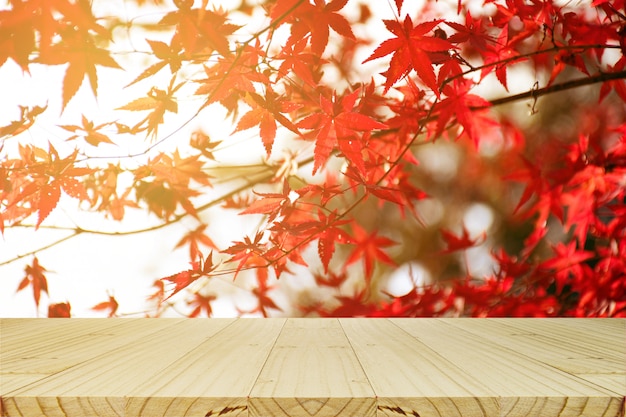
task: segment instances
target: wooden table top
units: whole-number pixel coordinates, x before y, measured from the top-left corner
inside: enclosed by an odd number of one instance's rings
[[[626,319],[344,319],[0,319],[0,391],[3,416],[150,416],[232,417],[237,416],[341,416],[448,417],[499,416],[562,417],[621,417],[625,415],[626,377]]]

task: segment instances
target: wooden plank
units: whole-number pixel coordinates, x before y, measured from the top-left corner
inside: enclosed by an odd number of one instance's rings
[[[546,338],[550,338],[554,341],[567,340],[575,342],[577,346],[590,351],[600,351],[608,357],[622,360],[626,355],[626,319],[582,319],[566,318],[544,319],[529,319],[487,319],[487,321],[498,321],[521,332],[538,335]]]
[[[385,319],[362,319],[353,318],[339,320],[350,342],[353,347],[378,399],[378,416],[462,417],[469,416],[500,417],[497,394],[488,386],[489,381],[476,378],[409,334]]]
[[[475,378],[489,382],[489,386],[500,398],[501,415],[519,417],[536,415],[544,417],[579,416],[615,417],[619,414],[624,399],[609,391],[542,363],[515,351],[493,343],[488,339],[464,330],[460,327],[454,325],[452,319],[419,320],[391,319],[392,322],[431,348]]]
[[[213,416],[228,417],[248,415],[248,397],[263,365],[285,321],[284,319],[238,319],[185,353],[179,351],[177,359],[150,377],[137,384],[126,392],[128,399],[125,416],[146,416],[150,417],[171,416]],[[213,322],[221,319],[199,320],[192,320],[195,331],[208,334]],[[174,339],[171,346],[178,345]]]
[[[72,320],[66,321],[67,325],[63,325],[58,322],[50,327],[53,331],[52,333],[32,329],[29,334],[20,334],[15,337],[8,337],[7,343],[3,343],[0,349],[2,355],[0,362],[3,372],[7,369],[17,370],[21,368],[44,371],[47,366],[51,366],[53,371],[64,365],[61,359],[65,358],[69,360],[76,359],[76,355],[81,356],[81,352],[87,347],[93,349],[116,339],[120,331],[125,333],[130,325],[138,331],[144,330],[150,332],[156,331],[145,326],[140,319],[97,319],[95,320],[81,320],[75,324]]]
[[[592,373],[588,374],[582,373],[576,373],[575,376],[591,383],[613,392],[618,396],[626,397],[626,375],[623,371],[619,373],[604,374],[600,373]]]
[[[547,366],[554,367],[586,381],[622,396],[626,396],[626,353],[622,353],[626,344],[626,321],[607,319],[547,319],[543,320],[527,319],[518,319],[513,321],[508,319],[491,319],[487,320],[459,319],[449,323],[464,330],[481,336],[493,343],[525,355],[543,363]],[[609,330],[606,334],[599,336],[598,328]]]
[[[27,357],[33,352],[41,353],[43,347],[48,351],[57,347],[66,346],[77,340],[80,342],[85,334],[97,333],[120,324],[122,319],[102,319],[98,320],[90,319],[40,319],[0,319],[0,336],[2,357],[0,359],[3,364],[16,356]]]
[[[584,380],[611,391],[621,396],[626,396],[626,320],[618,319],[591,318],[585,319],[560,318],[537,320],[530,319],[510,320],[500,320],[501,324],[520,334],[527,333],[531,339],[539,340],[536,351],[532,353],[535,358]],[[493,328],[493,319],[489,319],[487,324]],[[558,355],[566,355],[560,359]]]
[[[547,365],[572,374],[581,373],[596,373],[601,374],[626,373],[626,354],[621,354],[612,349],[609,343],[596,343],[591,341],[596,335],[592,331],[572,333],[569,328],[576,323],[568,320],[569,326],[562,327],[560,321],[552,322],[559,328],[558,332],[554,330],[545,334],[527,330],[525,326],[521,329],[521,322],[528,323],[528,319],[519,319],[515,321],[504,319],[477,320],[473,319],[461,319],[447,322],[463,330],[484,338],[492,343],[532,358]],[[626,346],[626,329],[624,330],[623,345]]]
[[[275,417],[342,416],[374,416],[376,412],[376,401],[366,376],[337,319],[318,320],[314,319],[288,319],[269,356],[250,395],[249,408],[251,417],[271,416]]]
[[[132,340],[157,331],[163,326],[172,325],[174,322],[163,322],[153,326],[148,326],[140,319],[75,319],[70,320],[54,319],[46,326],[47,319],[17,320],[19,326],[9,330],[3,326],[3,338],[0,348],[0,395],[5,396],[13,391],[41,380],[92,358],[101,350],[112,350]]]
[[[199,328],[200,321],[181,319],[164,319],[154,320],[146,319],[141,322],[148,329],[145,336],[135,337],[137,331],[131,321],[125,322],[118,329],[117,341],[129,341],[111,349],[107,345],[94,350],[92,359],[82,362],[34,383],[3,396],[4,406],[12,416],[32,416],[37,415],[70,417],[75,416],[126,416],[126,399],[128,392],[138,385],[146,383],[168,365],[232,322],[232,320],[206,321],[204,327]]]

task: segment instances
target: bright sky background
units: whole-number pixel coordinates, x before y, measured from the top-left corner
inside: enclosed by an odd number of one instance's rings
[[[120,313],[131,314],[145,310],[145,298],[155,290],[151,286],[154,280],[180,271],[187,266],[187,249],[173,251],[173,247],[186,230],[194,229],[198,224],[192,219],[186,219],[180,223],[152,233],[120,237],[81,235],[37,255],[41,264],[48,269],[49,298],[43,295],[39,311],[40,316],[46,316],[48,303],[71,301],[73,315],[83,317],[101,317],[102,313],[89,310],[92,306],[107,299],[107,292],[113,294],[120,304]],[[19,140],[47,148],[47,140],[66,134],[56,125],[79,124],[81,113],[97,122],[111,119],[112,110],[145,93],[153,85],[163,85],[168,81],[148,80],[127,89],[121,88],[143,69],[125,67],[125,60],[116,58],[130,73],[98,67],[99,87],[97,102],[85,82],[76,96],[61,115],[61,87],[65,66],[47,67],[31,65],[31,76],[24,76],[20,68],[11,61],[0,67],[0,127],[19,119],[18,106],[48,105],[48,109],[27,133],[7,140],[1,158],[14,151]],[[0,317],[34,317],[36,311],[30,287],[16,294],[15,291],[24,275],[23,267],[32,262],[32,255],[0,267]],[[145,212],[132,212],[122,223],[102,220],[99,214],[67,212],[61,208],[75,206],[65,194],[58,207],[43,224],[48,225],[70,226],[77,225],[104,230],[130,230],[155,223]],[[66,235],[69,231],[15,227],[6,229],[0,244],[0,263]],[[227,295],[237,298],[237,305],[244,309],[252,306],[246,304],[246,283],[225,278],[221,283],[216,283],[214,288],[220,295],[214,305],[215,316],[232,316],[237,314]],[[241,216],[220,214],[219,220],[213,221],[215,210],[207,212],[211,230],[219,247],[227,247],[232,239],[238,239],[250,225]],[[194,128],[201,127],[213,137],[227,138],[233,128],[225,119],[218,105],[203,113],[202,118],[189,124],[178,135],[184,142]],[[394,15],[392,2],[384,0],[350,0],[345,10],[354,13],[360,3],[368,2],[375,16],[372,27],[367,29],[367,36],[386,40],[389,36],[379,19],[391,19]],[[260,140],[254,137],[253,129],[240,136],[239,145],[221,153],[217,157],[245,163],[241,157],[247,153],[251,162],[259,161],[264,153]],[[107,145],[97,148],[80,143],[81,149],[91,155],[125,155],[138,152],[146,146],[142,139],[117,146]],[[179,127],[199,105],[198,100],[189,96],[179,101],[179,115],[171,116],[159,129],[159,133],[168,133]],[[123,0],[97,1],[97,16],[120,14],[132,17],[138,14]],[[465,223],[478,233],[490,225],[493,217],[488,208],[476,206]],[[408,276],[409,265],[405,265],[395,274],[394,287],[390,291],[400,294],[411,286]],[[429,280],[419,265],[410,265],[417,279]],[[181,144],[180,140],[169,140],[158,150],[171,149]],[[363,69],[376,74],[379,64],[373,63]],[[61,154],[68,154],[77,142],[71,142],[66,149],[58,148]],[[163,79],[169,79],[168,72],[164,70],[158,75]],[[116,45],[117,50],[129,50],[129,45]],[[410,14],[410,0],[402,11]],[[136,49],[147,50],[146,45],[134,44]],[[241,228],[242,234],[233,233],[236,228]],[[210,6],[220,2],[210,1]]]

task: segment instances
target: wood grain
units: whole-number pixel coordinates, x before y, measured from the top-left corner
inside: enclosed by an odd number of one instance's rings
[[[608,390],[588,383],[517,351],[525,349],[526,341],[520,341],[515,348],[507,348],[470,332],[448,320],[444,321],[436,319],[420,320],[392,319],[394,323],[448,359],[468,374],[479,380],[488,381],[490,388],[495,391],[500,400],[500,415],[510,417],[524,416],[561,417],[565,408],[574,415],[607,416],[615,416],[619,414],[623,399],[614,398]]]
[[[82,416],[215,417],[339,416],[382,417],[624,417],[626,390],[626,319],[364,319],[0,319],[0,416]]]
[[[250,395],[250,416],[287,416],[291,417],[356,415],[366,417],[375,416],[376,406],[374,394],[354,352],[337,319],[320,320],[302,319],[288,319],[269,356]]]

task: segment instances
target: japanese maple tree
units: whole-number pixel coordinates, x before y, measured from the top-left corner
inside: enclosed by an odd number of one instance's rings
[[[128,277],[129,286],[102,293],[90,309],[103,316],[213,316],[218,302],[232,303],[239,315],[356,316],[529,316],[626,317],[626,13],[624,1],[561,2],[554,0],[426,0],[421,2],[349,0],[122,0],[115,2],[76,0],[10,0],[0,11],[0,68],[4,92],[11,83],[44,77],[49,87],[32,96],[17,93],[2,98],[11,109],[0,122],[0,230],[9,249],[0,260],[0,269],[21,263],[24,274],[2,275],[2,291],[33,291],[33,316],[72,317],[72,301],[52,290],[76,268],[76,255],[63,249],[69,242],[89,235],[114,242],[129,235],[163,243],[184,262],[155,258],[134,247],[133,262],[150,264],[150,279],[143,292],[130,294],[146,301],[142,311],[127,310],[118,294],[131,290],[128,264],[118,263],[118,274]],[[94,256],[107,257],[106,250],[96,249]]]

